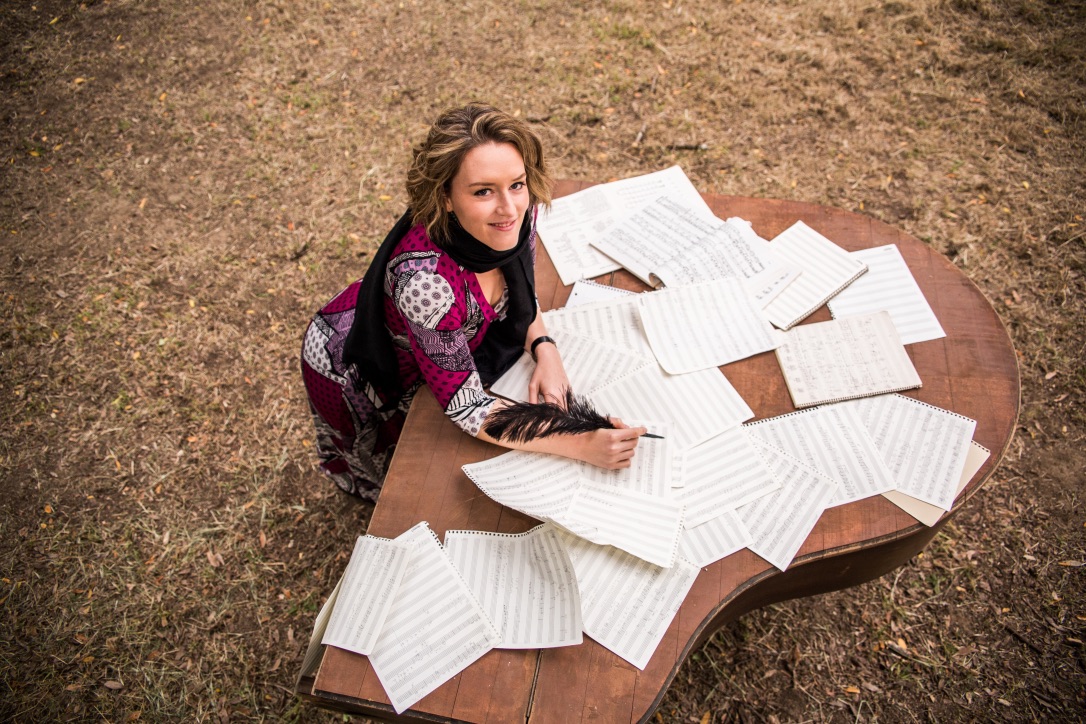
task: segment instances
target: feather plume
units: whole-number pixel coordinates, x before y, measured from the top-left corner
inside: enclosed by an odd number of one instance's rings
[[[602,429],[611,429],[615,427],[608,418],[596,410],[586,398],[575,395],[571,390],[567,390],[564,405],[551,402],[510,404],[487,415],[482,429],[495,440],[506,440],[513,443],[519,443],[558,434],[572,435]]]

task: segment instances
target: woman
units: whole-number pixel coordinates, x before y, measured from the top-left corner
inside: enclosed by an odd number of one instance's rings
[[[382,243],[364,278],[341,292],[316,315],[306,332],[302,358],[302,372],[314,418],[322,469],[345,491],[375,502],[414,393],[425,383],[453,422],[473,436],[511,448],[557,454],[611,469],[628,467],[643,428],[629,428],[612,419],[613,427],[568,434],[489,434],[507,427],[487,423],[517,412],[534,413],[491,396],[484,390],[526,350],[537,360],[529,390],[530,404],[553,411],[569,404],[569,384],[557,347],[548,335],[534,294],[535,206],[550,201],[550,185],[539,139],[523,122],[484,104],[471,104],[444,112],[415,151],[406,185],[411,206]]]

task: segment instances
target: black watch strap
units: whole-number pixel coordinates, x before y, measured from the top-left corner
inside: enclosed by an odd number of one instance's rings
[[[536,357],[536,350],[539,345],[543,343],[550,343],[557,346],[554,339],[545,335],[543,335],[538,337],[531,343],[530,352],[534,360]]]

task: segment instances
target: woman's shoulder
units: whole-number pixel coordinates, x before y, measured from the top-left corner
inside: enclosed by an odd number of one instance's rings
[[[419,224],[412,227],[397,244],[387,267],[389,274],[394,277],[413,276],[420,274],[430,274],[440,276],[451,282],[457,281],[463,274],[463,269],[453,261],[449,255],[433,242],[423,225]]]

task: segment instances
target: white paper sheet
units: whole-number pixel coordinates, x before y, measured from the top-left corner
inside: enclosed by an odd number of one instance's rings
[[[663,196],[694,208],[701,208],[705,214],[711,216],[711,212],[680,167],[674,166],[662,171],[591,187],[553,201],[550,211],[540,212],[538,223],[540,238],[545,246],[563,283],[568,285],[579,279],[593,277],[619,268],[618,264],[590,246],[590,242],[604,233],[632,210]]]
[[[583,640],[580,601],[575,572],[555,529],[548,523],[518,535],[465,530],[447,531],[445,541],[447,554],[501,635],[497,648],[547,648],[579,644]]]
[[[318,667],[323,649],[322,640],[343,583],[342,575],[333,590],[322,606],[315,620],[314,626],[296,683],[304,676],[314,673]]]
[[[637,300],[639,295],[631,296],[548,311],[543,315],[548,329],[552,331],[565,331],[594,339],[610,346],[625,350],[637,356],[650,360],[654,359],[647,339],[642,328]]]
[[[386,618],[392,606],[412,554],[411,548],[403,543],[367,535],[358,537],[343,577],[337,603],[331,614],[322,643],[361,654],[370,654],[373,650]]]
[[[500,504],[541,520],[554,520],[567,509],[576,489],[581,469],[580,463],[567,458],[539,453],[514,450],[490,459],[462,466],[462,470],[486,495]]]
[[[771,322],[785,331],[803,320],[866,271],[866,266],[843,249],[802,222],[798,220],[794,225],[773,239],[769,244],[773,254],[784,265],[800,269],[802,273],[764,308]]]
[[[883,494],[886,498],[925,525],[934,526],[946,512],[941,508],[918,500],[898,491],[890,491]],[[972,442],[962,474],[956,489],[956,496],[961,493],[987,460],[990,455],[988,450],[975,442]]]
[[[422,522],[395,539],[412,547],[411,559],[392,607],[369,660],[396,712],[400,713],[477,660],[500,641],[499,634],[449,559],[438,540],[426,523]]]
[[[779,344],[778,337],[761,311],[754,306],[738,280],[718,280],[711,282],[662,290],[639,296],[642,323],[652,349],[661,367],[670,374],[680,374],[713,368],[773,349]]]
[[[694,527],[688,527],[683,530],[680,540],[680,556],[700,567],[707,566],[753,544],[755,540],[735,510],[729,510]]]
[[[880,452],[856,413],[842,405],[832,405],[784,415],[748,424],[744,427],[753,439],[770,445],[834,480],[838,487],[836,496],[830,505],[835,506],[883,493],[894,488],[896,483]]]
[[[756,443],[782,487],[773,492],[739,508],[738,515],[751,533],[754,542],[747,547],[780,570],[786,570],[834,495],[835,483],[820,472],[771,447]]]
[[[585,633],[609,650],[640,669],[645,668],[701,570],[689,561],[680,559],[670,568],[661,568],[610,546],[600,546],[570,535],[563,535],[562,540],[576,570],[580,590]]]
[[[585,395],[613,379],[629,373],[651,362],[628,351],[601,343],[594,339],[566,331],[552,330],[551,334],[560,352],[564,368],[572,388],[577,394]],[[490,386],[490,393],[516,401],[527,402],[530,381],[535,369],[535,363],[530,354],[524,353],[512,367]]]
[[[671,567],[675,562],[682,523],[682,506],[676,501],[623,489],[582,479],[567,511],[556,521],[563,527],[579,536],[595,543],[615,546],[637,557],[661,567]]]
[[[683,488],[674,492],[684,506],[684,525],[689,529],[716,518],[780,487],[780,483],[772,476],[763,458],[759,455],[744,428],[736,426],[685,452],[682,468]]]
[[[609,301],[619,298],[632,296],[634,292],[582,279],[575,282],[563,308],[570,308],[596,302]]]
[[[894,477],[897,491],[946,510],[952,507],[976,426],[976,421],[952,412],[900,395],[882,395],[842,404],[857,412]]]
[[[598,408],[607,414],[621,418],[669,421],[673,424],[673,452],[681,452],[753,417],[754,413],[723,374],[714,369],[680,375],[669,375],[650,365],[594,391],[591,397]]]
[[[799,326],[784,334],[784,341],[775,351],[795,407],[804,407],[920,387],[922,381],[899,338],[888,313],[884,311],[873,314]]]
[[[593,482],[662,498],[671,498],[672,479],[674,474],[674,469],[671,437],[672,427],[671,423],[639,420],[624,420],[630,427],[645,427],[649,433],[662,436],[658,438],[644,437],[640,439],[630,467],[616,470],[610,470],[587,464],[581,465],[581,476]]]
[[[904,345],[942,338],[946,335],[896,245],[891,244],[850,252],[851,256],[868,265],[868,271],[827,303],[833,318],[859,316],[885,310],[889,313]]]

